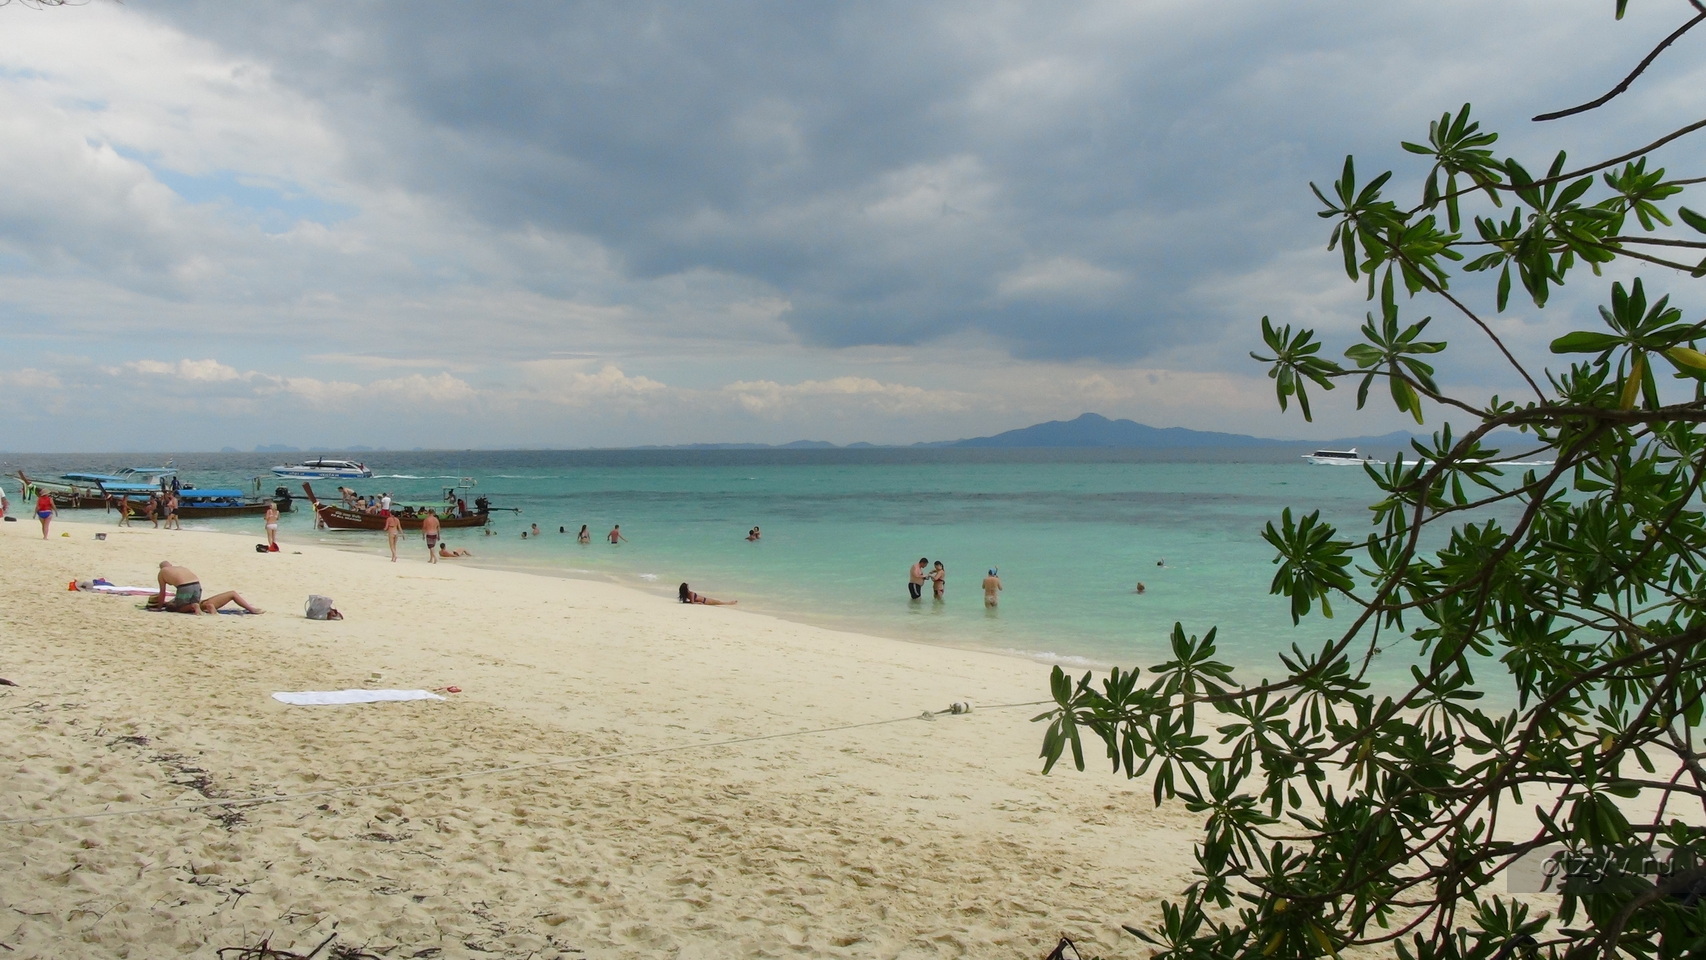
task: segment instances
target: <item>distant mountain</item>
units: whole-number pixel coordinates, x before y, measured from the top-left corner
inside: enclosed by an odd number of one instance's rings
[[[1318,441],[1286,441],[1228,433],[1199,431],[1182,428],[1157,428],[1126,419],[1112,420],[1094,413],[1086,413],[1071,421],[1051,421],[990,436],[920,444],[915,446],[970,448],[1010,448],[1033,447],[1073,448],[1098,447],[1115,448],[1168,449],[1262,447],[1282,446],[1317,447],[1325,445]],[[1331,446],[1364,444],[1378,448],[1383,445],[1407,446],[1411,435],[1400,431],[1378,437],[1356,438],[1326,443]]]
[[[1070,421],[1051,421],[984,437],[911,444],[913,448],[1089,448],[1168,450],[1290,449],[1305,453],[1317,449],[1356,449],[1381,459],[1401,452],[1413,459],[1411,444],[1418,436],[1404,431],[1328,440],[1285,440],[1174,427],[1157,428],[1126,419],[1112,420],[1096,413],[1086,413]],[[634,449],[734,450],[773,449],[834,449],[838,445],[825,441],[799,440],[784,444],[744,443],[699,443],[669,446],[642,446]],[[1516,451],[1533,445],[1533,440],[1508,431],[1488,436],[1490,445]],[[887,445],[861,442],[846,444],[847,449],[868,449]]]

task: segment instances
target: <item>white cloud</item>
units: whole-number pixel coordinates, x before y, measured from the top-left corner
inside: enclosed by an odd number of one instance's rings
[[[213,359],[192,360],[182,359],[173,363],[149,359],[127,362],[120,368],[109,368],[110,374],[119,375],[127,371],[139,374],[172,378],[187,381],[216,382],[238,380],[243,376],[234,368]]]
[[[574,408],[594,406],[630,410],[646,408],[651,402],[663,399],[670,389],[664,384],[644,376],[629,376],[614,364],[604,364],[589,373],[590,361],[564,359],[549,359],[519,363],[524,386],[516,396]]]

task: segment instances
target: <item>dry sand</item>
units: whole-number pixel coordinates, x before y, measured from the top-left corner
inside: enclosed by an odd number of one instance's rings
[[[690,607],[615,586],[424,561],[416,538],[404,562],[389,563],[376,536],[371,555],[286,543],[284,554],[256,555],[251,537],[56,522],[48,542],[30,517],[0,525],[0,675],[20,684],[0,689],[0,844],[0,958],[215,956],[217,948],[258,944],[306,953],[335,931],[335,945],[387,957],[1043,957],[1063,932],[1101,955],[1147,954],[1118,924],[1153,925],[1159,900],[1188,883],[1189,843],[1201,821],[1176,806],[1154,810],[1146,788],[1097,769],[1039,775],[1037,707],[992,708],[1047,697],[1047,667],[1025,660],[824,630],[724,607]],[[143,612],[135,599],[66,591],[72,578],[150,585],[162,557],[192,567],[211,591],[237,588],[266,615],[197,617]],[[270,699],[274,690],[461,687],[444,701],[294,708]],[[331,595],[348,620],[317,623],[301,616],[308,593]],[[264,805],[163,810],[159,807],[239,797],[286,797]],[[978,705],[970,715],[918,719],[957,700]],[[38,821],[99,810],[122,815]]]

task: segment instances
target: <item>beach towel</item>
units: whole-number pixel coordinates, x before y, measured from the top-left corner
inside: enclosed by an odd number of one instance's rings
[[[80,591],[122,596],[150,596],[159,593],[158,587],[130,586],[123,586],[104,583],[97,581],[89,585],[78,587]]]
[[[275,700],[294,705],[330,705],[389,701],[442,700],[446,698],[426,690],[376,689],[347,689],[339,691],[276,692],[271,695]]]
[[[188,613],[188,610],[172,610],[164,606],[155,606],[144,604],[137,608],[150,612],[173,613]],[[246,616],[253,615],[242,609],[221,609],[215,612],[219,615],[227,615]],[[211,615],[204,612],[202,615]]]

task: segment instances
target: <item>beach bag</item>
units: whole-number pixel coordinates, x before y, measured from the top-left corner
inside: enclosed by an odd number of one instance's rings
[[[306,605],[306,617],[313,620],[327,620],[332,608],[333,601],[329,597],[318,595],[310,595]]]
[[[261,543],[257,543],[255,547],[256,553],[265,553],[269,552],[267,544]]]

